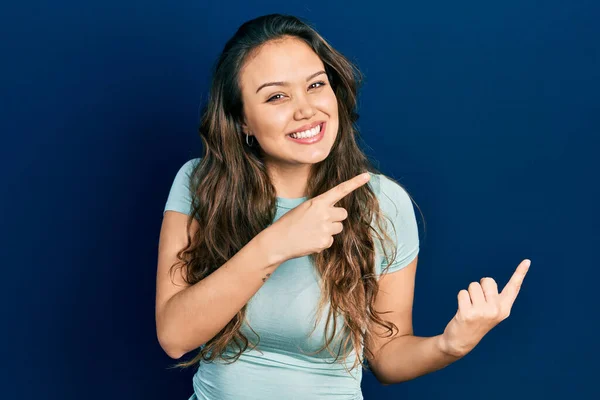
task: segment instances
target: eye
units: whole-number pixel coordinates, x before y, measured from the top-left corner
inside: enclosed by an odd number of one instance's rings
[[[310,87],[313,87],[313,85],[318,85],[316,84],[321,85],[318,87],[324,86],[325,84],[325,82],[321,81],[317,81],[319,82],[316,82],[310,85]]]
[[[313,88],[315,89],[326,85],[327,84],[323,81],[317,81],[319,82],[315,82],[310,85],[309,88]],[[281,96],[283,97],[285,95],[279,94],[275,94],[275,95],[271,97],[266,101],[269,102],[270,102],[281,99],[281,97],[277,97],[277,96]],[[313,86],[316,85],[320,85],[316,87]]]
[[[279,96],[284,96],[281,94],[277,94],[273,96],[268,99],[267,102],[270,102],[274,100],[276,100],[280,99],[276,97]]]

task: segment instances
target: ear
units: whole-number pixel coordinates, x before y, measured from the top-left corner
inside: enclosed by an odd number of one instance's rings
[[[242,133],[245,134],[249,134],[250,132],[250,131],[245,121],[246,120],[242,120],[242,121],[238,123],[239,126]]]

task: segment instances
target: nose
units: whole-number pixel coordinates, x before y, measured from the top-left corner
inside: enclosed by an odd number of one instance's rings
[[[309,119],[313,117],[316,113],[316,109],[312,105],[305,95],[297,98],[297,106],[296,110],[294,114],[295,119],[301,120],[302,119]]]

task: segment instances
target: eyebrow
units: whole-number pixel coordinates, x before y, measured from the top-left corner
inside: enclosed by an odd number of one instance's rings
[[[289,82],[281,81],[277,82],[270,82],[262,84],[257,90],[256,93],[257,93],[263,88],[269,86],[284,86],[289,85]],[[319,75],[327,73],[323,70],[322,70],[313,74],[306,78],[307,82]]]

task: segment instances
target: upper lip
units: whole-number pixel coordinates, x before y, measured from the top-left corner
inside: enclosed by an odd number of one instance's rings
[[[325,122],[326,121],[317,121],[312,123],[304,125],[299,128],[298,129],[291,132],[287,133],[287,135],[291,135],[289,134],[305,131],[311,129]]]

